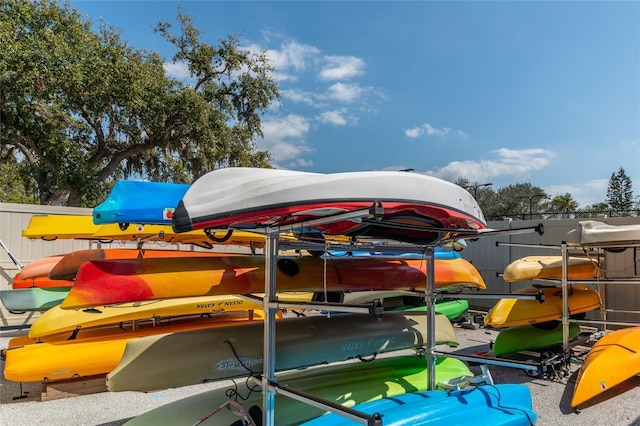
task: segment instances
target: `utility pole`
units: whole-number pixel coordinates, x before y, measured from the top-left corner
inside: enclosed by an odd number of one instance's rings
[[[545,194],[535,194],[531,196],[519,196],[516,198],[527,199],[529,200],[529,219],[532,219],[532,201],[537,197],[547,198]]]
[[[473,189],[474,199],[478,200],[477,199],[477,189],[481,187],[485,187],[493,185],[492,183],[481,183],[483,184],[471,185],[465,186],[465,189]]]

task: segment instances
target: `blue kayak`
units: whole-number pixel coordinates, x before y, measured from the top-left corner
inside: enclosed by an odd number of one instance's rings
[[[386,252],[349,251],[337,250],[329,250],[326,254],[330,257],[339,257],[350,256],[354,257],[367,256],[393,257],[412,258],[421,258],[425,256],[421,253],[408,253]],[[444,249],[440,246],[434,248],[434,259],[452,259],[461,258],[459,251]]]
[[[370,415],[379,414],[383,425],[388,426],[413,425],[433,425],[514,426],[529,426],[536,423],[538,415],[533,410],[530,390],[527,386],[520,384],[501,384],[497,385],[485,385],[452,391],[443,391],[435,390],[409,393],[356,405],[352,409]],[[338,426],[355,425],[359,423],[336,414],[329,414],[304,423],[305,426]]]
[[[119,180],[114,186],[106,200],[93,209],[93,221],[95,225],[112,223],[129,224],[170,225],[173,212],[190,185],[186,184],[152,182],[128,180]]]

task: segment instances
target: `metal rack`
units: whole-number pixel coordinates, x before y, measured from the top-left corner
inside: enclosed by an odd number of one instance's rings
[[[263,303],[265,315],[264,323],[263,362],[263,375],[258,381],[262,388],[263,425],[275,425],[275,395],[280,394],[347,417],[360,423],[370,425],[382,424],[380,418],[355,411],[328,401],[324,401],[300,391],[279,386],[275,374],[275,349],[276,313],[280,308],[304,307],[312,309],[325,309],[329,307],[334,310],[357,313],[382,313],[371,306],[318,303],[281,303],[276,298],[276,276],[277,270],[276,261],[279,250],[279,236],[281,232],[294,231],[301,228],[301,224],[292,224],[279,228],[264,228],[252,230],[265,235],[265,289],[263,297]],[[425,256],[426,268],[425,299],[427,307],[427,346],[425,350],[428,382],[427,389],[436,389],[436,357],[442,355],[465,358],[460,355],[435,353],[435,303],[438,297],[435,287],[435,273],[434,248],[437,244],[420,246],[395,243],[383,245],[384,250],[390,252],[421,253]],[[493,235],[533,233],[543,233],[540,225],[536,227],[499,231],[489,231],[481,232],[465,230],[428,228],[449,233],[461,232],[459,239]],[[307,227],[339,220],[360,218],[370,215],[370,208],[357,211],[304,222]],[[369,244],[349,244],[331,243],[332,249],[365,250],[380,249],[381,245]],[[533,370],[540,368],[529,363],[509,362],[502,360],[483,359],[485,364],[510,365],[514,367]],[[504,294],[481,295],[462,293],[448,293],[447,297],[465,298],[473,296],[499,298]],[[318,244],[304,242],[300,243],[283,242],[283,246],[290,248],[311,247],[318,248]],[[540,299],[540,295],[522,295],[522,298]]]
[[[640,284],[640,280],[603,279],[599,275],[596,280],[569,280],[568,276],[569,260],[569,247],[565,240],[559,245],[541,245],[500,242],[496,242],[496,246],[507,246],[552,249],[561,251],[562,261],[562,275],[560,280],[546,279],[542,281],[560,283],[562,291],[562,316],[561,318],[563,330],[563,350],[567,351],[569,348],[569,327],[571,322],[586,324],[601,325],[605,326],[609,325],[632,326],[640,325],[640,323],[617,322],[607,321],[606,316],[606,312],[613,312],[617,310],[607,310],[605,301],[602,300],[604,292],[604,285],[611,284],[625,284],[636,285]],[[594,284],[598,285],[598,290],[601,295],[602,306],[601,309],[601,320],[571,319],[568,306],[569,286],[573,284]],[[589,249],[599,249],[598,258],[602,256],[601,251],[606,248],[639,248],[640,244],[632,244],[628,245],[608,245],[604,246],[588,245]],[[640,314],[640,311],[635,310],[633,311],[626,311],[626,313]],[[586,247],[576,245],[575,249],[583,249]]]

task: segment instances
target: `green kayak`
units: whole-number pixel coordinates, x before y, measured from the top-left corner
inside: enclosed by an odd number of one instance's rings
[[[278,383],[342,405],[351,407],[360,403],[427,389],[427,363],[424,357],[410,355],[406,356],[378,359],[374,361],[321,366],[277,374]],[[132,426],[166,424],[179,425],[191,425],[221,406],[236,392],[243,397],[237,399],[247,412],[253,407],[262,407],[262,395],[260,387],[256,387],[256,391],[250,393],[243,381],[239,381],[238,389],[234,386],[217,389],[176,401],[150,411],[129,421],[126,425]],[[275,395],[275,424],[280,426],[289,425],[296,425],[322,415],[325,411],[284,396]],[[440,383],[463,376],[474,376],[462,361],[452,358],[439,357],[436,363],[436,382]],[[230,425],[241,418],[228,409],[224,409],[211,416],[208,424],[223,425]]]
[[[462,299],[458,300],[452,300],[440,301],[435,304],[435,312],[446,316],[450,320],[454,320],[458,318],[468,310],[469,304],[467,300]],[[393,309],[396,311],[426,311],[426,306],[404,306]]]
[[[44,311],[54,306],[59,305],[69,292],[71,287],[52,287],[44,288],[32,287],[31,288],[4,290],[0,291],[0,299],[7,310],[14,312],[33,311]]]
[[[550,329],[546,329],[528,325],[526,326],[513,327],[502,330],[497,336],[492,348],[495,355],[500,356],[526,350],[533,350],[547,348],[562,344],[563,338],[562,324],[559,321],[557,326]],[[580,333],[580,326],[576,323],[571,323],[569,329],[569,336],[570,340],[576,338]]]

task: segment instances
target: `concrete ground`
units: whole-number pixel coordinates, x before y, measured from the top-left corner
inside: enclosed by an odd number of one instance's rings
[[[6,381],[3,377],[0,386],[0,424],[8,426],[45,425],[49,426],[90,425],[112,426],[121,425],[131,418],[161,405],[221,386],[230,385],[229,381],[190,386],[150,393],[130,392],[110,393],[106,392],[50,401],[40,401],[41,383],[20,384]],[[523,370],[500,366],[490,366],[489,371],[495,383],[522,383],[530,388],[533,398],[534,410],[539,414],[538,425],[558,425],[569,426],[600,425],[615,426],[640,425],[640,375],[635,377],[595,398],[577,412],[569,406],[579,365],[577,358],[570,366],[568,375],[553,380],[528,376]],[[458,327],[456,331],[461,344],[453,353],[471,354],[489,351],[489,344],[497,334],[496,330],[462,328]],[[6,348],[9,338],[27,333],[23,331],[4,331],[0,337],[0,348]],[[479,375],[481,368],[473,364],[472,370]],[[212,419],[204,424],[216,424]],[[443,351],[452,349],[437,347]]]

